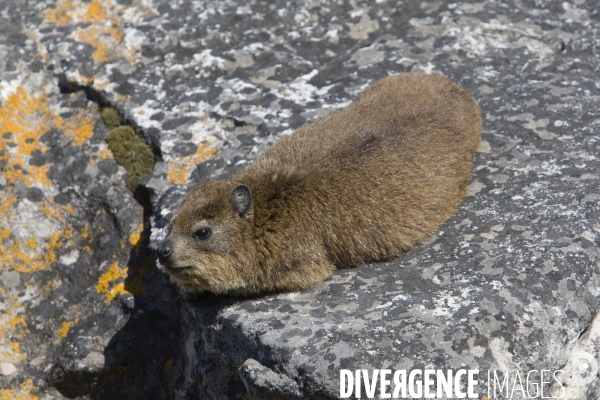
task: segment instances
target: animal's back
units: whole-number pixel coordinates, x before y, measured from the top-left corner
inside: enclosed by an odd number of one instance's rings
[[[466,91],[447,79],[437,75],[401,74],[380,80],[366,90],[349,106],[300,129],[274,146],[261,161],[278,171],[302,171],[313,196],[307,196],[302,206],[297,208],[299,224],[307,223],[320,232],[328,255],[337,266],[345,266],[391,258],[424,240],[454,213],[465,194],[470,177],[471,159],[481,134],[482,124],[478,106]]]

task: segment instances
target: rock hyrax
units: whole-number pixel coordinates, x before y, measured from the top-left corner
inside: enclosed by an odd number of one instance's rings
[[[336,269],[390,259],[422,242],[453,214],[465,195],[470,176],[471,160],[483,129],[478,106],[465,90],[442,76],[409,73],[391,76],[378,81],[368,88],[350,105],[299,129],[273,146],[264,157],[227,180],[209,180],[191,190],[186,196],[179,212],[171,221],[171,231],[158,248],[159,260],[174,280],[186,291],[243,294],[271,291],[299,290],[321,281]]]

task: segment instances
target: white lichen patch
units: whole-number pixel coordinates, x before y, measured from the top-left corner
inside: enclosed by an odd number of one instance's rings
[[[385,58],[385,52],[371,47],[366,47],[358,50],[351,56],[350,61],[354,62],[359,66],[375,64],[383,62]]]
[[[409,21],[413,29],[412,35],[426,37],[450,36],[456,38],[456,42],[444,46],[442,50],[448,52],[464,51],[469,58],[482,57],[488,56],[498,50],[525,48],[530,54],[533,62],[537,62],[536,69],[542,68],[551,64],[555,58],[555,53],[551,45],[543,41],[543,30],[538,26],[532,23],[524,22],[519,23],[505,22],[495,19],[486,22],[470,17],[461,15],[455,18],[448,16],[442,17],[441,23],[431,17],[421,18],[414,18]]]
[[[326,95],[327,93],[334,85],[331,85],[320,88],[318,88],[308,82],[319,73],[317,69],[313,69],[310,73],[300,76],[288,83],[283,83],[279,86],[271,90],[272,94],[281,99],[288,100],[300,105],[304,105]]]
[[[348,36],[355,40],[366,40],[369,38],[369,34],[373,33],[379,30],[380,26],[378,21],[370,18],[368,13],[368,9],[357,9],[350,12],[350,17],[352,18],[360,16],[360,21],[357,23],[346,23],[349,29]]]

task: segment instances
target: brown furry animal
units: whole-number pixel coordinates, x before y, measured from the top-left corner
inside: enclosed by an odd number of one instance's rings
[[[466,91],[442,76],[410,73],[387,77],[370,86],[349,106],[301,128],[272,147],[263,158],[228,180],[208,181],[193,189],[187,194],[181,209],[171,222],[172,231],[158,248],[159,259],[175,282],[187,291],[241,294],[302,289],[323,280],[336,269],[390,259],[422,242],[453,214],[464,197],[470,177],[471,159],[482,132],[482,123],[478,106]]]

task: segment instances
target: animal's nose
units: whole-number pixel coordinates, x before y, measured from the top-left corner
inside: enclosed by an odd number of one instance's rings
[[[171,253],[171,249],[170,244],[168,241],[163,241],[159,246],[157,250],[158,256],[162,259],[166,259],[170,257]]]

